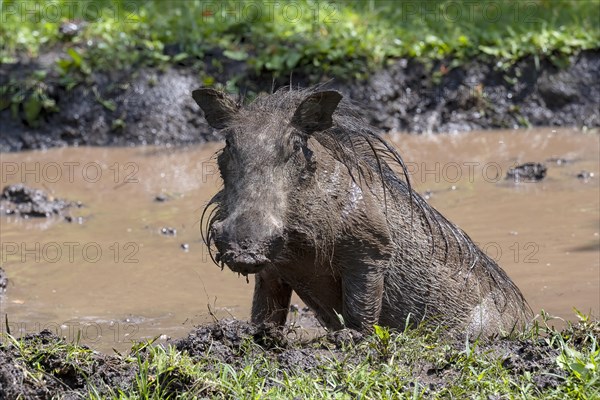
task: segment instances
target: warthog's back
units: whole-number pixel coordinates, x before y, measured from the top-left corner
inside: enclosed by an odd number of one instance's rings
[[[445,218],[417,194],[413,192],[414,212],[411,221],[403,216],[406,211],[405,207],[388,206],[387,213],[393,233],[395,250],[385,277],[384,303],[380,323],[387,325],[397,325],[399,321],[405,321],[409,313],[416,319],[429,319],[464,332],[489,335],[500,331],[509,332],[523,327],[531,316],[530,311],[522,294],[505,272],[494,261],[475,245],[468,235]],[[405,202],[410,202],[403,182],[397,182],[398,189]]]

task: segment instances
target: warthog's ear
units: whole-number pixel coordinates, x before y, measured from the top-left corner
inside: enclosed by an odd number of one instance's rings
[[[225,94],[214,89],[208,88],[200,88],[192,92],[192,97],[204,112],[207,122],[214,128],[219,129],[223,129],[237,111],[237,104]]]
[[[295,127],[308,134],[318,131],[322,131],[330,128],[333,124],[332,116],[343,96],[338,91],[322,91],[311,94],[300,103],[293,116],[291,122]]]

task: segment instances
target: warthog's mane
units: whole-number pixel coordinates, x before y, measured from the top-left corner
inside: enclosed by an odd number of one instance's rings
[[[409,213],[411,224],[417,221],[424,221],[430,236],[430,250],[432,258],[437,251],[443,251],[444,263],[451,257],[459,260],[465,277],[465,288],[470,277],[485,278],[479,284],[485,284],[486,279],[491,288],[494,281],[499,286],[508,289],[505,284],[511,281],[506,274],[490,257],[480,250],[464,232],[427,203],[419,194],[412,189],[407,168],[398,151],[385,141],[360,115],[359,107],[344,98],[339,104],[333,116],[334,125],[327,130],[315,132],[311,135],[328,151],[330,155],[344,165],[351,177],[363,190],[367,188],[375,193],[382,193],[388,223],[391,232],[396,221],[390,219],[389,209],[393,208],[397,211]],[[289,121],[297,107],[305,98],[313,93],[324,90],[321,85],[305,89],[294,89],[284,87],[269,95],[262,95],[244,107],[248,112],[268,113],[284,121]],[[218,192],[206,206],[202,214],[201,222],[203,239],[208,248],[212,261],[223,267],[213,256],[211,225],[223,217],[220,207],[222,192]],[[504,295],[495,300],[500,311],[508,302]],[[519,298],[526,302],[517,287],[510,283],[510,289]],[[333,238],[324,238],[320,240],[333,241]],[[242,121],[236,128],[243,129]],[[232,126],[238,125],[234,121]]]

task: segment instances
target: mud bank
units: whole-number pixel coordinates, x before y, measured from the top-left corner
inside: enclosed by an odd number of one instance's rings
[[[95,145],[186,144],[220,139],[204,121],[190,94],[191,90],[201,85],[201,76],[214,76],[217,82],[225,83],[235,81],[242,92],[248,96],[290,83],[290,78],[275,79],[270,76],[257,76],[243,63],[232,61],[218,54],[211,55],[223,66],[218,70],[200,70],[189,65],[159,69],[142,67],[134,72],[89,73],[74,87],[53,68],[61,54],[55,51],[34,59],[0,66],[0,87],[4,88],[0,116],[3,133],[0,139],[0,152],[70,145]],[[492,62],[473,61],[460,67],[450,69],[451,61],[426,64],[413,60],[402,59],[390,61],[386,68],[374,73],[365,81],[342,82],[324,75],[319,80],[351,97],[364,112],[371,124],[383,131],[434,132],[455,132],[481,129],[550,126],[600,127],[600,50],[583,51],[569,60],[568,66],[560,69],[547,60],[524,59],[506,70]],[[305,86],[318,82],[311,82],[298,70],[291,80],[294,85]],[[14,93],[20,93],[26,100],[15,104]]]
[[[343,331],[307,340],[296,339],[294,330],[282,331],[271,327],[257,326],[238,321],[223,321],[196,328],[186,338],[168,343],[177,350],[178,357],[171,354],[168,369],[161,371],[158,353],[150,346],[136,346],[129,355],[104,355],[80,346],[69,344],[47,331],[25,337],[18,342],[8,341],[0,344],[0,393],[9,398],[53,398],[57,396],[68,398],[113,396],[121,391],[125,393],[144,393],[161,397],[188,395],[216,398],[227,397],[227,373],[219,376],[220,370],[248,371],[260,364],[271,367],[260,373],[260,391],[264,392],[299,375],[307,375],[317,385],[327,386],[326,373],[334,365],[351,367],[358,365],[374,370],[387,363],[406,371],[405,382],[397,390],[412,391],[416,381],[422,390],[421,395],[434,394],[451,387],[460,379],[464,361],[465,343],[440,340],[435,346],[420,347],[422,354],[412,352],[421,345],[417,336],[393,333],[389,341],[384,343],[375,337],[366,337],[354,331]],[[547,393],[561,385],[568,374],[555,362],[561,351],[558,341],[539,338],[501,339],[473,345],[468,356],[479,361],[496,360],[506,372],[505,378],[518,381],[519,377],[530,374],[537,393]],[[585,348],[590,337],[580,325],[560,336],[575,348]],[[145,374],[151,377],[149,386],[139,386]],[[352,390],[347,387],[337,387],[333,391],[351,394]],[[194,369],[181,362],[181,354],[185,354]],[[437,340],[434,335],[425,341]],[[216,380],[211,380],[212,373],[216,373]]]

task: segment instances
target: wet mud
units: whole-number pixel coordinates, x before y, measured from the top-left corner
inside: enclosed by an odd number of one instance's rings
[[[559,69],[548,60],[523,59],[507,70],[492,62],[473,61],[461,67],[449,68],[453,60],[438,61],[427,65],[414,60],[399,59],[390,62],[386,68],[373,72],[366,80],[347,82],[323,76],[317,81],[308,80],[300,71],[292,77],[292,83],[302,87],[325,81],[329,87],[339,90],[357,104],[370,124],[385,132],[401,131],[414,132],[456,132],[538,126],[551,126],[596,128],[600,126],[600,51],[590,50],[571,57],[567,67]],[[25,97],[32,89],[25,83],[37,71],[46,71],[46,78],[35,87],[56,103],[56,110],[42,110],[35,120],[28,119],[24,109],[8,107],[0,111],[0,124],[3,128],[0,144],[1,152],[71,145],[118,145],[161,144],[180,145],[220,139],[213,129],[206,124],[191,96],[191,91],[199,86],[198,72],[182,65],[164,70],[147,68],[134,71],[114,71],[110,73],[93,73],[83,82],[70,89],[63,87],[60,75],[52,69],[61,52],[50,52],[35,59],[0,65],[0,85],[9,91],[19,87]],[[289,78],[275,79],[271,76],[258,75],[217,53],[208,56],[218,59],[225,69],[214,77],[223,84],[232,79],[239,83],[242,93],[253,94],[290,84]],[[209,76],[215,71],[205,71]]]
[[[560,69],[546,59],[537,64],[533,58],[524,58],[508,69],[500,68],[494,63],[471,62],[461,67],[450,69],[448,61],[439,61],[430,68],[412,60],[400,60],[381,71],[374,73],[366,82],[350,88],[351,98],[364,105],[366,115],[371,124],[385,131],[432,132],[446,132],[453,133],[485,129],[499,129],[538,126],[600,127],[600,113],[597,108],[600,103],[600,51],[585,51],[571,58],[569,67]]]

